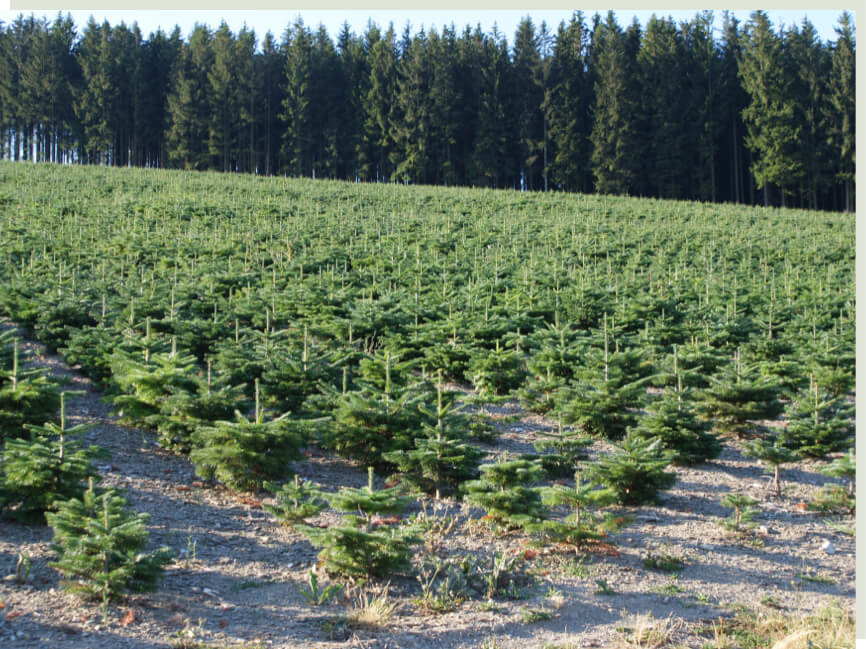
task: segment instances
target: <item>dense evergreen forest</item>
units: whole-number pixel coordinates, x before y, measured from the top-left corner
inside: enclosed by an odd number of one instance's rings
[[[277,39],[269,32],[260,40],[252,30],[197,25],[185,41],[179,29],[143,36],[137,26],[98,24],[92,19],[80,31],[68,15],[49,19],[21,16],[0,27],[0,159],[197,169],[377,181],[587,192],[854,210],[855,32],[851,15],[840,15],[835,42],[822,42],[811,23],[776,29],[765,13],[757,11],[744,26],[724,12],[720,30],[711,11],[698,13],[688,24],[662,18],[620,27],[613,12],[588,18],[579,12],[553,30],[524,18],[510,43],[503,34],[470,27],[400,33],[371,24],[358,36],[346,24],[334,42],[323,26],[313,30],[298,19]]]

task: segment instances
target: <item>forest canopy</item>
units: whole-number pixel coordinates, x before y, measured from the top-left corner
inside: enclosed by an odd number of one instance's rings
[[[724,11],[720,26],[712,12],[700,12],[688,23],[654,16],[646,25],[619,25],[613,12],[587,18],[580,11],[554,29],[523,19],[510,42],[504,34],[469,27],[397,32],[371,23],[360,36],[346,25],[333,40],[323,26],[313,30],[298,18],[278,38],[269,32],[261,38],[245,27],[234,34],[225,22],[215,29],[198,23],[185,40],[179,29],[144,36],[136,25],[89,22],[79,29],[68,15],[53,19],[21,16],[0,27],[0,159],[209,170],[369,181],[585,192],[853,211],[855,150],[855,29],[851,14],[840,15],[835,41],[822,42],[810,21],[776,30],[765,12],[755,11],[744,25]]]

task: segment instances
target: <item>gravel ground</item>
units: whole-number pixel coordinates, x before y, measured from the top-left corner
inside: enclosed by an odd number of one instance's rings
[[[56,644],[75,649],[148,649],[160,647],[304,647],[427,648],[608,647],[621,642],[634,613],[670,619],[675,643],[697,648],[709,640],[700,631],[742,605],[758,610],[770,607],[787,612],[810,612],[834,601],[854,614],[855,540],[826,526],[821,515],[803,511],[802,506],[827,479],[817,472],[822,463],[802,461],[783,470],[784,495],[776,500],[761,467],[727,441],[720,458],[697,467],[676,468],[677,481],[657,505],[620,509],[636,519],[607,543],[580,557],[569,549],[536,550],[517,534],[494,535],[476,521],[483,511],[446,501],[435,515],[454,524],[448,534],[427,537],[426,549],[444,557],[472,556],[481,564],[498,551],[517,558],[515,599],[501,598],[487,604],[480,595],[443,614],[424,613],[413,601],[421,592],[414,577],[395,577],[386,588],[396,609],[382,628],[350,624],[344,619],[361,592],[357,587],[322,606],[311,606],[299,592],[315,562],[316,551],[303,537],[275,523],[253,497],[241,497],[198,481],[188,460],[158,450],[152,434],[118,424],[87,380],[30,342],[31,361],[84,393],[67,401],[70,423],[96,423],[84,439],[108,449],[111,456],[98,464],[105,485],[123,489],[132,509],[150,514],[150,544],[171,547],[175,557],[156,593],[132,596],[106,608],[71,597],[60,589],[58,574],[45,563],[51,560],[50,529],[0,522],[0,576],[14,574],[18,553],[27,552],[33,565],[27,584],[0,580],[0,646],[9,649]],[[522,413],[515,402],[483,407],[501,433],[497,445],[485,447],[490,456],[530,451],[537,432],[553,427],[542,418]],[[330,488],[365,485],[366,473],[355,466],[311,450],[307,461],[294,465],[299,475]],[[759,531],[744,540],[733,537],[716,523],[730,512],[719,504],[722,495],[735,489],[760,500]],[[643,561],[649,553],[680,558],[683,569],[669,574],[644,568]],[[337,515],[326,511],[313,521],[320,525],[337,521]],[[539,621],[527,621],[528,611],[543,611]],[[597,442],[590,453],[605,453],[605,444]],[[836,550],[830,555],[821,548],[827,539]],[[422,511],[434,516],[433,502],[426,502]],[[597,592],[606,583],[610,594]],[[853,528],[853,516],[843,522]]]

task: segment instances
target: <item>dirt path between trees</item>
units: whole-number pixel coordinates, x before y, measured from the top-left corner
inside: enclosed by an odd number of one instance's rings
[[[480,517],[481,510],[447,502],[437,515],[454,519],[453,530],[441,540],[440,555],[471,556],[481,563],[497,552],[518,556],[525,579],[514,593],[516,599],[498,598],[490,603],[479,597],[463,602],[453,613],[424,614],[413,601],[420,593],[414,577],[394,577],[387,591],[396,608],[389,622],[380,629],[347,624],[344,619],[358,593],[345,594],[321,606],[311,606],[298,590],[305,585],[317,552],[302,536],[276,524],[254,501],[199,482],[188,460],[158,450],[152,434],[118,424],[89,381],[31,342],[33,365],[45,367],[71,389],[85,391],[67,401],[70,424],[95,423],[84,439],[107,449],[111,457],[97,463],[105,486],[121,488],[133,509],[150,514],[150,545],[170,547],[175,557],[156,593],[132,596],[106,610],[63,593],[57,572],[44,564],[51,559],[50,529],[0,522],[0,578],[13,574],[19,553],[26,553],[33,563],[27,584],[0,580],[0,646],[8,649],[55,645],[73,649],[154,649],[158,647],[441,648],[608,647],[622,641],[635,613],[671,619],[676,643],[695,648],[709,641],[700,631],[740,606],[810,612],[834,601],[853,614],[855,591],[855,540],[824,525],[822,516],[797,507],[829,480],[817,472],[821,464],[803,461],[784,470],[785,492],[779,501],[772,496],[763,469],[728,441],[720,458],[694,468],[676,468],[677,482],[656,505],[621,510],[635,516],[635,522],[611,539],[615,550],[578,556],[561,551],[545,554],[526,545],[524,536],[495,536],[466,521]],[[551,423],[521,412],[515,402],[487,408],[502,433],[491,454],[529,450],[537,432]],[[760,500],[759,531],[749,541],[737,541],[716,523],[731,512],[719,504],[722,495],[736,489]],[[365,473],[357,467],[312,451],[308,460],[294,465],[298,473],[331,489],[365,484]],[[683,569],[669,574],[643,567],[648,554],[680,558]],[[338,518],[327,511],[316,520],[323,525]],[[827,539],[836,550],[830,555],[821,548]],[[606,451],[599,441],[591,453]],[[843,522],[853,528],[853,516]]]

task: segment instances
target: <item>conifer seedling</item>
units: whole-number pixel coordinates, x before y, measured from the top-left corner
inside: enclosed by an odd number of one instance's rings
[[[254,490],[260,488],[266,480],[278,479],[288,472],[288,462],[299,458],[299,450],[305,441],[308,428],[316,422],[309,420],[298,420],[289,418],[289,412],[265,422],[259,395],[258,379],[255,383],[255,410],[253,419],[249,420],[236,410],[236,421],[219,421],[210,426],[202,427],[193,434],[193,448],[189,457],[196,467],[196,474],[207,479],[215,478],[233,490]]]
[[[758,501],[750,497],[743,494],[731,493],[725,495],[721,502],[724,506],[732,508],[734,511],[730,517],[724,519],[719,523],[724,527],[738,534],[743,529],[748,529],[755,526],[754,517],[758,512],[756,506]]]
[[[79,498],[86,489],[86,481],[98,475],[91,463],[92,459],[106,456],[104,451],[95,445],[83,449],[77,437],[93,426],[84,424],[66,428],[66,396],[72,391],[65,391],[60,394],[60,423],[47,422],[41,426],[28,425],[31,435],[30,439],[7,439],[3,454],[0,458],[0,510],[19,520],[38,520],[58,502],[71,498]]]
[[[263,510],[275,516],[281,523],[291,525],[312,517],[319,513],[327,504],[319,488],[308,483],[300,483],[298,474],[295,474],[293,482],[284,484],[280,489],[270,482],[264,482],[264,488],[274,494],[275,500],[273,504],[263,504]]]
[[[856,465],[855,458],[854,449],[852,448],[849,453],[834,460],[827,466],[821,469],[821,473],[829,477],[842,478],[847,480],[847,491],[848,495],[853,497],[855,492]]]
[[[671,454],[663,450],[662,442],[659,438],[647,439],[637,435],[632,428],[610,454],[602,455],[587,471],[588,477],[611,489],[614,493],[618,503],[625,505],[635,505],[653,501],[657,496],[658,491],[669,488],[674,484],[676,477],[674,473],[665,471],[671,460]]]
[[[776,497],[781,497],[780,466],[794,462],[799,458],[799,454],[785,447],[777,436],[769,436],[765,438],[757,438],[742,443],[743,454],[766,463],[773,476],[772,480]]]
[[[479,480],[465,483],[466,501],[485,509],[488,517],[497,522],[510,527],[524,527],[544,517],[544,512],[538,490],[527,486],[541,478],[543,471],[538,463],[525,459],[511,460],[502,457],[496,462],[480,466],[481,476]]]
[[[318,556],[320,563],[331,573],[348,577],[385,576],[408,569],[410,565],[409,545],[420,542],[414,527],[400,525],[398,521],[379,519],[375,515],[399,513],[409,500],[400,495],[397,486],[377,491],[373,487],[373,470],[371,466],[368,470],[368,486],[358,489],[345,487],[335,494],[325,495],[332,508],[345,512],[343,525],[320,528],[302,524],[295,525],[295,529],[306,537],[316,547],[322,548]]]
[[[154,590],[166,564],[172,559],[169,549],[164,547],[150,553],[142,552],[148,540],[146,525],[149,518],[147,514],[129,512],[126,508],[126,501],[111,489],[97,495],[91,483],[80,499],[73,498],[60,504],[56,512],[45,514],[49,525],[54,531],[53,546],[59,558],[50,565],[58,569],[64,578],[63,585],[71,591],[91,598],[100,599],[105,604],[127,590],[139,592]]]

